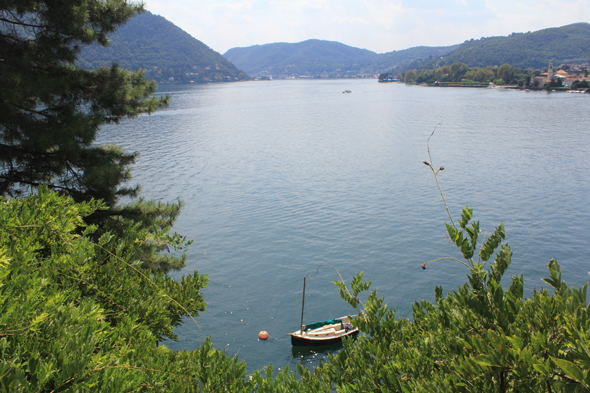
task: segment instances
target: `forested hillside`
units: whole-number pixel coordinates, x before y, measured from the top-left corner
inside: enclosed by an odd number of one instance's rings
[[[514,33],[506,37],[484,37],[468,40],[461,44],[444,47],[433,47],[421,46],[381,54],[331,41],[309,40],[298,43],[277,43],[240,48],[232,48],[223,55],[249,74],[255,76],[282,76],[333,77],[331,78],[361,76],[387,72],[397,73],[409,70],[432,69],[458,62],[463,63],[470,67],[499,66],[506,63],[518,68],[545,68],[551,59],[557,67],[562,63],[573,64],[590,62],[590,23],[578,23],[557,28],[550,28],[534,32]]]
[[[452,45],[454,46],[438,47],[421,46],[410,48],[403,50],[389,52],[379,55],[371,67],[375,69],[376,72],[383,72],[398,67],[403,66],[413,61],[417,60],[428,59],[432,60],[433,58],[443,56],[453,52],[460,45]]]
[[[545,68],[550,60],[557,66],[563,63],[584,63],[590,61],[590,23],[580,23],[528,33],[514,33],[506,37],[483,37],[466,41],[462,44],[444,47],[433,47],[421,46],[381,54],[336,42],[313,39],[297,43],[275,43],[230,49],[222,56],[204,44],[162,17],[147,12],[132,19],[124,26],[110,36],[111,43],[107,48],[96,45],[87,47],[80,53],[79,63],[82,67],[91,69],[103,64],[115,62],[128,69],[146,68],[148,78],[161,81],[205,82],[249,79],[246,73],[252,76],[288,77],[293,76],[342,78],[363,76],[386,72],[396,73],[414,69],[428,68],[432,69],[457,62],[465,63],[470,67],[498,66],[507,63],[519,68]]]
[[[378,55],[374,52],[368,50],[351,47],[338,42],[318,40],[313,39],[297,43],[276,43],[240,48],[232,48],[223,55],[251,76],[276,75],[305,75],[311,77],[323,75],[333,77],[345,77],[364,72],[365,67],[373,63]]]
[[[578,23],[556,28],[550,28],[534,32],[522,33],[513,33],[506,37],[487,37],[466,41],[450,54],[441,58],[421,62],[415,61],[404,66],[396,68],[394,72],[402,72],[407,70],[425,68],[433,68],[458,62],[464,63],[471,67],[499,66],[506,63],[519,68],[531,68],[540,69],[546,67],[551,59],[557,67],[563,63],[585,63],[590,61],[590,23]]]
[[[144,68],[148,78],[158,81],[167,81],[171,80],[187,82],[191,81],[198,82],[227,81],[248,79],[247,75],[219,54],[172,23],[160,16],[146,12],[133,18],[125,25],[109,36],[111,43],[107,48],[97,45],[85,47],[81,52],[78,58],[78,62],[83,68],[93,69],[101,65],[117,62],[121,67],[133,70]]]

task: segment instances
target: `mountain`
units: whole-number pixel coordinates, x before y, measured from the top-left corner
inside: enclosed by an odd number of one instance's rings
[[[312,39],[297,43],[276,43],[229,49],[223,56],[162,17],[146,12],[137,16],[110,36],[111,44],[105,48],[95,45],[83,49],[79,56],[79,64],[86,68],[94,68],[100,65],[115,62],[126,68],[133,69],[146,68],[147,77],[159,81],[188,81],[202,82],[240,80],[250,79],[244,72],[254,76],[290,77],[294,76],[342,78],[347,77],[359,77],[385,72],[399,73],[412,69],[426,68],[431,69],[456,62],[461,62],[473,67],[498,66],[505,63],[521,68],[545,68],[551,59],[556,66],[565,63],[584,63],[590,61],[590,23],[580,23],[525,33],[513,33],[506,37],[484,37],[470,40],[458,45],[443,47],[430,47],[422,46],[380,54],[368,50],[353,47],[337,42]]]
[[[351,47],[337,42],[314,40],[309,40],[298,43],[277,43],[240,48],[231,48],[223,56],[253,76],[275,76],[342,77],[391,72],[395,74],[409,70],[425,68],[431,69],[456,62],[461,62],[473,67],[499,66],[505,63],[521,68],[533,67],[538,69],[546,67],[550,60],[557,66],[563,63],[574,64],[590,62],[590,23],[577,23],[557,28],[550,28],[528,33],[513,33],[506,37],[485,37],[468,40],[461,44],[443,47],[430,47],[422,46],[380,54],[363,49]]]
[[[442,59],[434,59],[427,61],[415,61],[395,70],[395,72],[401,72],[412,69],[429,68],[460,62],[464,63],[471,67],[499,66],[505,63],[521,68],[533,67],[537,69],[546,67],[551,59],[556,66],[565,63],[578,64],[590,62],[590,23],[577,23],[561,27],[545,29],[533,32],[521,33],[513,33],[506,37],[483,37],[477,40],[473,39],[466,41]]]
[[[457,49],[460,45],[456,45],[443,47],[434,47],[420,46],[402,50],[389,52],[379,55],[375,61],[370,67],[377,72],[382,72],[390,70],[396,67],[404,66],[404,65],[416,60],[429,59],[446,55]]]
[[[148,11],[133,18],[125,25],[108,37],[112,40],[109,46],[103,47],[96,45],[85,47],[79,55],[78,62],[81,67],[93,69],[101,65],[116,62],[122,67],[134,70],[141,68],[145,68],[147,77],[159,81],[167,81],[172,80],[186,82],[192,81],[197,82],[228,81],[249,79],[247,75],[224,57],[164,18],[153,14]]]
[[[337,42],[312,39],[297,43],[276,43],[246,47],[233,48],[227,51],[223,56],[252,76],[289,76],[293,75],[298,76],[305,75],[309,77],[345,77],[365,72],[365,67],[373,63],[378,56],[375,52],[348,46]]]
[[[506,63],[518,67],[532,67],[537,68],[546,67],[551,59],[556,64],[574,62],[588,62],[590,55],[590,23],[577,23],[557,28],[550,28],[528,33],[513,33],[506,37],[494,37],[468,41],[459,46],[449,57],[449,62],[460,61],[472,66],[500,65]]]

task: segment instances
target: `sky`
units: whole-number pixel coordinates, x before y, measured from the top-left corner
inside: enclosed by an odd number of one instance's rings
[[[447,46],[461,43],[472,38],[509,35],[514,32],[528,32],[580,22],[590,22],[590,0],[363,0],[143,0],[148,11],[164,17],[221,54],[234,47],[243,47],[278,42],[299,42],[309,39],[317,39],[342,42],[347,45],[383,53],[418,46]]]

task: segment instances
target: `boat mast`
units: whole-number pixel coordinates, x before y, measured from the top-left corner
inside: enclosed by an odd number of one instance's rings
[[[301,320],[300,331],[301,335],[303,335],[304,327],[303,323],[304,311],[305,292],[306,281],[306,277],[304,275],[303,292],[302,307]]]

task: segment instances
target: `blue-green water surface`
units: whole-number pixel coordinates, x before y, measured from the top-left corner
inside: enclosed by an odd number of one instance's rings
[[[503,220],[514,255],[508,274],[524,274],[526,295],[542,286],[549,260],[556,257],[564,270],[564,280],[577,287],[588,281],[590,225],[590,95],[481,89],[437,88],[378,83],[374,80],[297,80],[206,85],[164,85],[160,91],[173,97],[169,108],[101,130],[100,143],[116,143],[140,154],[134,169],[134,180],[142,185],[144,197],[163,201],[184,200],[184,209],[174,229],[194,240],[184,271],[171,273],[175,278],[195,270],[210,277],[209,287],[203,292],[209,308],[196,318],[205,336],[211,336],[215,346],[247,362],[248,373],[272,363],[277,369],[303,361],[312,365],[327,354],[294,351],[285,333],[296,330],[300,321],[303,276],[314,275],[319,265],[330,264],[348,281],[361,270],[399,317],[411,318],[412,303],[422,299],[433,300],[437,284],[447,292],[466,282],[466,269],[457,262],[439,261],[422,270],[419,264],[444,256],[460,257],[458,251],[446,240],[444,222],[449,220],[431,172],[422,162],[429,159],[426,142],[434,127],[442,121],[429,143],[434,166],[446,168],[438,176],[455,220],[465,204],[473,208],[483,230],[489,233]],[[331,267],[320,267],[317,277],[307,280],[305,322],[340,317],[352,311],[331,282],[339,277]],[[204,339],[192,320],[188,320],[176,330],[180,340],[164,343],[174,349],[196,349]],[[267,342],[257,339],[261,329],[271,334]]]

